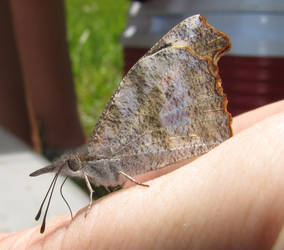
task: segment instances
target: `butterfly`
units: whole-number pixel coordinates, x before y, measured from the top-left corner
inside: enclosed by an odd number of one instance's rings
[[[74,154],[64,155],[50,165],[33,172],[30,176],[36,176],[54,171],[56,175],[49,189],[54,189],[58,174],[84,179],[90,192],[90,201],[91,203],[93,190],[91,184],[98,186],[115,186],[120,185],[129,180],[141,185],[146,185],[135,180],[135,176],[149,171],[158,169],[186,159],[192,159],[207,152],[232,136],[231,123],[232,119],[230,114],[227,110],[227,99],[222,89],[217,63],[221,56],[225,54],[230,48],[230,42],[227,36],[223,33],[210,26],[202,15],[195,15],[184,20],[173,28],[165,35],[134,65],[123,79],[100,117],[96,125],[87,145]],[[44,231],[46,215],[40,232]],[[40,217],[40,211],[36,218]]]

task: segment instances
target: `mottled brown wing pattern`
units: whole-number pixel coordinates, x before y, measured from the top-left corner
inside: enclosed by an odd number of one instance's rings
[[[96,126],[88,147],[90,156],[97,160],[105,160],[120,165],[132,166],[130,162],[136,162],[136,174],[158,168],[180,160],[188,159],[206,152],[231,136],[230,115],[226,110],[226,99],[221,88],[221,82],[217,68],[217,62],[221,54],[230,47],[228,38],[208,25],[203,17],[197,15],[184,21],[167,34],[141,59],[134,66],[125,77],[118,88]]]

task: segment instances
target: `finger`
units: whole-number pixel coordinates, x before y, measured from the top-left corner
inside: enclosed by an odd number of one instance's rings
[[[234,134],[235,134],[247,128],[260,121],[278,113],[284,111],[284,100],[276,102],[275,102],[261,107],[251,111],[242,114],[238,116],[234,117],[232,126],[233,128]]]
[[[47,226],[47,234],[43,235],[35,242],[32,237],[37,237],[38,231],[32,234],[30,244],[47,244],[55,249],[59,246],[68,249],[108,248],[133,249],[172,248],[179,249],[183,248],[192,249],[270,249],[278,234],[284,220],[284,198],[282,194],[284,189],[283,157],[284,125],[284,113],[269,118],[249,128],[198,159],[192,163],[173,172],[149,182],[150,188],[136,187],[121,191],[95,202],[86,220],[82,211],[69,226],[65,225],[59,226],[54,231],[50,231],[51,223]]]

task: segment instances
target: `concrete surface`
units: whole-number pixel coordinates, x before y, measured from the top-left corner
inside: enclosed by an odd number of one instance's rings
[[[29,177],[30,173],[48,164],[46,160],[32,151],[29,147],[0,127],[0,232],[11,232],[23,230],[41,223],[41,218],[37,223],[34,218],[53,178],[55,174],[47,174],[36,177]],[[87,205],[89,201],[87,195],[68,179],[63,188],[63,192],[72,209],[73,213],[79,209]],[[47,221],[57,216],[69,213],[68,209],[60,195],[59,189],[64,177],[59,177],[51,203],[47,217]]]

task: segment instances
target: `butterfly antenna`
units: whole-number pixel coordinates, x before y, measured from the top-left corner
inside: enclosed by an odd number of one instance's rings
[[[56,174],[53,179],[44,198],[41,204],[38,212],[35,218],[36,221],[40,218],[43,206],[49,193],[51,189],[54,184],[54,183],[57,178],[56,176],[58,175]]]
[[[40,233],[43,233],[45,230],[46,220],[47,214],[50,204],[51,200],[54,190],[58,176],[60,172],[60,169],[56,174],[54,178],[54,183],[51,190],[50,196],[48,200],[48,202],[45,213],[43,219],[42,225],[41,226]]]
[[[68,178],[68,176],[66,176],[66,177],[61,185],[60,189],[60,193],[62,197],[70,212],[72,220],[73,220],[73,214],[70,206],[64,196],[62,190],[63,186]]]

